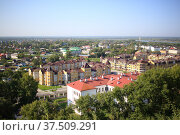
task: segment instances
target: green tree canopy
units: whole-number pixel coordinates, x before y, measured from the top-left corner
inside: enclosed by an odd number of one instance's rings
[[[175,66],[171,68],[156,68],[149,70],[146,72],[141,74],[135,82],[127,85],[122,89],[118,87],[115,87],[112,92],[103,93],[91,96],[88,95],[80,97],[76,102],[76,107],[82,114],[82,119],[180,119],[180,114],[179,116],[180,108],[180,66]]]
[[[53,118],[57,115],[58,111],[58,105],[47,101],[48,100],[43,101],[45,100],[37,100],[33,102],[33,103],[22,106],[21,109],[20,113],[22,116],[21,120],[22,119],[27,120],[48,120],[55,119]]]
[[[159,119],[160,116],[164,118],[165,119],[172,119],[173,116],[175,112],[179,109],[180,109],[180,79],[180,66],[173,66],[175,67],[164,69],[166,68],[158,68],[152,69],[139,76],[138,80],[134,83],[128,86],[127,86],[123,89],[123,93],[127,96],[128,100],[129,107],[133,108],[129,113],[129,118],[134,119],[148,119],[146,118],[153,119]]]
[[[52,119],[61,120],[76,119],[80,119],[79,116],[74,113],[74,111],[71,106],[65,107],[65,108],[60,106],[60,104],[53,102],[51,102],[47,100],[37,100],[29,104],[27,104],[21,107],[21,109],[20,113],[22,116],[21,120],[22,119],[27,120],[54,120]]]
[[[54,62],[59,61],[59,56],[57,55],[51,55],[48,59],[49,62]]]
[[[4,104],[8,104],[9,108],[11,106],[17,108],[13,111],[15,112],[12,112],[13,109],[10,109],[5,112],[8,114],[17,112],[20,107],[25,104],[30,103],[36,99],[36,95],[38,86],[38,82],[37,82],[30,76],[26,73],[24,75],[24,73],[19,71],[15,72],[10,71],[12,70],[7,70],[2,73],[0,73],[0,92],[1,90],[0,97],[0,101]],[[3,119],[8,119],[11,117],[3,117]],[[10,118],[13,119],[13,117]],[[5,103],[4,102],[8,101]],[[10,116],[12,116],[11,114]]]

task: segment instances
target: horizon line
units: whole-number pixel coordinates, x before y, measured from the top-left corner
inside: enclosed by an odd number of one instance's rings
[[[171,37],[180,38],[180,36],[0,36],[0,38],[3,37],[1,38],[8,37]]]

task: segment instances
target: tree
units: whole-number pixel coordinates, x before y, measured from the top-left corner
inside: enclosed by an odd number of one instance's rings
[[[26,56],[22,53],[19,53],[18,56],[18,58],[24,58]]]
[[[14,113],[15,107],[9,100],[4,98],[5,97],[0,97],[0,117],[1,121],[3,119],[12,119],[14,116],[13,117]]]
[[[36,99],[36,95],[38,87],[38,82],[36,81],[30,76],[26,73],[27,74],[23,74],[22,78],[20,80],[20,84],[21,90],[19,92],[19,96],[20,102],[22,105],[25,104],[30,103]]]
[[[74,113],[74,109],[73,111],[72,106],[67,106],[69,107],[63,108],[62,108],[58,113],[56,118],[54,119],[61,120],[67,120],[70,119],[68,120],[73,119],[78,119]]]
[[[10,108],[12,107],[12,109],[8,109],[6,112],[8,114],[14,113],[13,114],[17,113],[19,108],[23,105],[30,103],[36,99],[36,96],[38,84],[32,77],[27,74],[23,74],[25,73],[19,71],[15,72],[13,72],[10,70],[6,70],[2,73],[0,73],[0,88],[1,94],[0,92],[0,97],[3,103],[3,104],[7,104]],[[5,115],[0,111],[1,114],[0,115],[3,116],[3,119],[10,119],[10,117],[11,116],[12,116],[11,119],[14,119],[13,115],[10,115],[9,116]],[[6,102],[8,103],[5,103]]]
[[[96,96],[91,96],[87,95],[85,96],[81,96],[76,102],[76,107],[78,111],[82,113],[83,120],[84,119],[90,120],[94,119],[93,114],[93,113],[95,110],[94,106],[95,102],[94,97]]]
[[[82,113],[82,117],[80,118],[84,119],[93,120],[91,119],[98,120],[107,120],[122,119],[121,116],[122,118],[120,111],[120,107],[117,102],[116,102],[112,92],[106,92],[108,93],[103,93],[91,96],[88,95],[80,97],[76,102],[76,107],[78,110],[78,111]]]
[[[33,61],[33,66],[35,67],[39,67],[43,62],[42,63],[42,58],[36,58],[38,59],[33,59],[32,63]]]
[[[70,59],[72,55],[70,51],[67,51],[65,57],[66,60]]]
[[[20,113],[22,116],[21,120],[22,119],[27,120],[50,120],[55,119],[53,118],[57,115],[58,111],[58,105],[50,102],[46,100],[45,101],[43,100],[37,100],[35,101],[30,104],[25,105],[21,107]]]
[[[57,55],[51,55],[48,59],[48,61],[53,63],[54,62],[59,61],[59,56]]]
[[[163,68],[158,68],[152,69],[139,76],[138,80],[134,83],[130,85],[125,87],[123,91],[126,96],[127,94],[128,100],[128,102],[129,106],[133,107],[129,113],[129,117],[132,119],[158,119],[161,117],[160,116],[166,119],[171,118],[172,118],[173,114],[180,108],[180,96],[179,92],[180,88],[180,66],[173,66],[175,67],[165,69]]]
[[[65,107],[66,108],[61,108],[60,104],[54,103],[56,102],[51,102],[47,100],[37,100],[29,104],[27,104],[21,107],[21,109],[20,113],[22,116],[21,120],[22,119],[27,120],[54,120],[52,119],[60,120],[77,119],[79,119],[78,115],[75,114],[74,111],[71,106]]]
[[[32,63],[33,61],[33,66],[36,67],[37,67],[41,64],[40,63],[39,59],[33,59]]]

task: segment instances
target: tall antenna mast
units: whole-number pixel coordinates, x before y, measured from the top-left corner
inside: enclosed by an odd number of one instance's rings
[[[140,47],[141,38],[139,35],[139,45]]]

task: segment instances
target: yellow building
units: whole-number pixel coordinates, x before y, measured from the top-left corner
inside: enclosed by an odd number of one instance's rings
[[[101,66],[101,68],[93,67],[93,73],[91,72],[92,68],[92,67],[89,66],[86,61],[82,60],[71,60],[67,61],[58,61],[54,63],[49,63],[40,66],[41,68],[34,69],[29,69],[29,75],[32,75],[35,80],[39,81],[39,84],[48,86],[64,84],[72,82],[80,79],[89,78],[92,76],[97,75],[99,76],[105,74],[110,74],[111,72],[111,66],[109,62],[107,65],[106,65],[102,63],[95,63],[92,65],[96,65],[96,64]]]
[[[87,64],[83,65],[81,69],[82,69],[83,72],[84,70],[84,78],[89,78],[91,75],[91,67],[86,63]]]
[[[29,75],[32,76],[33,76],[33,78],[37,81],[39,81],[39,68],[35,69],[36,68],[31,68],[33,69],[29,69]]]

